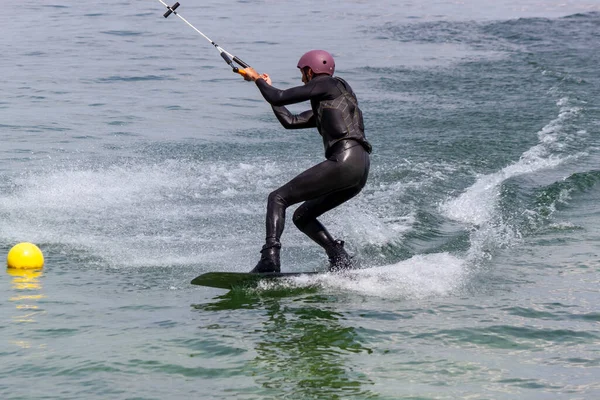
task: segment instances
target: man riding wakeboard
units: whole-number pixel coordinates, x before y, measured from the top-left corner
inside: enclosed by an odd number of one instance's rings
[[[324,249],[329,259],[329,271],[353,268],[352,259],[345,250],[343,241],[334,239],[317,218],[326,212],[356,196],[366,184],[369,171],[371,146],[365,138],[363,118],[356,96],[348,83],[341,78],[333,77],[335,66],[333,56],[324,50],[312,50],[301,56],[297,66],[301,72],[303,85],[284,90],[273,87],[268,74],[259,75],[253,68],[246,68],[244,76],[246,80],[254,81],[266,101],[271,104],[275,115],[285,129],[317,128],[323,140],[326,160],[306,170],[284,185],[269,194],[266,217],[266,240],[258,263],[250,272],[259,273],[280,272],[280,239],[284,229],[286,207],[302,202],[293,215],[293,222],[299,229]],[[295,115],[284,106],[310,100],[311,109]]]

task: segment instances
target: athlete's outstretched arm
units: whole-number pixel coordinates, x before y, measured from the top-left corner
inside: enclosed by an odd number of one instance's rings
[[[283,127],[287,129],[297,129],[312,128],[316,127],[316,119],[312,110],[308,110],[299,114],[292,114],[286,107],[280,106],[272,106],[273,111],[275,115]]]
[[[283,127],[287,129],[295,129],[312,128],[316,127],[316,119],[312,110],[308,110],[299,114],[293,114],[283,105],[296,103],[309,100],[313,87],[308,88],[307,86],[293,88],[284,91],[275,88],[271,86],[271,80],[268,74],[259,75],[253,68],[247,68],[243,79],[255,81],[264,98],[272,105],[273,112]]]
[[[278,89],[270,85],[262,78],[257,78],[255,82],[261,93],[267,102],[274,106],[284,106],[310,100],[311,95],[314,87],[313,85],[304,85],[295,87],[285,90]]]
[[[311,96],[315,95],[315,85],[307,84],[302,86],[298,86],[285,90],[278,89],[271,86],[271,79],[268,74],[259,75],[253,67],[244,68],[244,79],[248,81],[254,81],[256,85],[267,102],[273,106],[284,106],[310,100]]]

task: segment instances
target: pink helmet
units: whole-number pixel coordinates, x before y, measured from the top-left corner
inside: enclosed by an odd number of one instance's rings
[[[302,69],[306,67],[310,67],[315,74],[324,74],[333,75],[335,68],[335,63],[333,58],[331,54],[323,50],[311,50],[303,55],[300,59],[297,66],[298,68]]]

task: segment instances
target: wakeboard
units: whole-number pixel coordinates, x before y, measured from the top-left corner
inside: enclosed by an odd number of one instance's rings
[[[318,272],[290,272],[256,273],[232,272],[210,272],[202,274],[191,281],[191,284],[215,288],[228,289],[232,289],[235,287],[246,287],[258,284],[258,282],[266,280],[273,280],[303,276],[308,276],[327,273],[325,272]]]

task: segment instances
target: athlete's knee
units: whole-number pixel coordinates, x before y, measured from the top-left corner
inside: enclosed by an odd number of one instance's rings
[[[287,208],[288,205],[286,201],[279,191],[275,190],[275,191],[271,192],[268,197],[268,203],[269,205],[273,205],[285,208]]]
[[[299,207],[294,213],[292,220],[295,225],[299,230],[303,231],[305,227],[310,219],[306,215],[303,209],[303,207]]]

